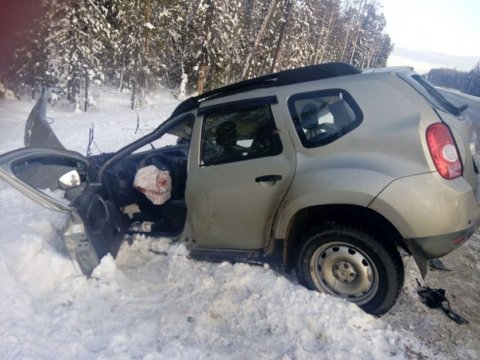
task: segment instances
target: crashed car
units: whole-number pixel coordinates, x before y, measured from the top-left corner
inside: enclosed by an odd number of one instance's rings
[[[371,314],[383,314],[393,306],[403,285],[404,269],[399,249],[413,256],[422,274],[427,274],[427,260],[440,257],[459,247],[478,228],[480,217],[476,195],[480,153],[478,140],[463,107],[454,106],[409,67],[361,70],[343,63],[331,63],[283,71],[227,86],[190,98],[179,104],[170,117],[151,133],[114,153],[87,157],[65,149],[46,122],[47,92],[43,94],[26,122],[25,147],[0,156],[0,176],[30,198],[51,209],[70,214],[63,235],[68,251],[82,272],[89,275],[107,252],[115,256],[127,232],[166,236],[184,242],[192,258],[199,260],[268,263],[287,269],[295,268],[299,282],[309,288],[347,299]],[[173,145],[158,147],[153,145],[165,137],[174,138]],[[59,188],[64,190],[62,197],[53,196]]]

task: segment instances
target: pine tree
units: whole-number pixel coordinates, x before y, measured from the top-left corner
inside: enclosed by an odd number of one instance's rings
[[[476,96],[480,96],[480,60],[476,65],[468,74],[469,82],[468,80],[468,85],[466,85],[466,93]]]
[[[48,36],[48,27],[46,22],[41,18],[37,18],[29,31],[25,35],[27,42],[25,45],[15,50],[15,61],[12,68],[15,79],[9,79],[10,83],[19,82],[21,86],[27,86],[31,88],[32,99],[35,99],[36,90],[43,85],[51,86],[56,84],[55,76],[52,70],[49,66],[48,59],[48,53],[46,37]],[[42,2],[40,13],[46,13],[46,6]]]
[[[68,98],[78,106],[80,95],[84,95],[85,110],[88,106],[90,84],[94,81],[101,83],[105,79],[120,89],[129,88],[131,92],[131,108],[144,99],[146,93],[162,86],[176,88],[180,96],[192,91],[199,92],[244,79],[284,69],[332,61],[348,61],[359,67],[384,66],[392,48],[391,39],[384,33],[385,21],[375,2],[368,0],[352,0],[342,4],[334,0],[270,0],[266,1],[246,0],[113,0],[44,0],[48,10],[45,17],[37,25],[29,47],[19,50],[19,58],[24,59],[17,70],[23,81],[33,84],[37,81],[55,83],[66,91]]]
[[[82,89],[84,90],[84,110],[87,111],[90,101],[89,89],[92,81],[102,84],[104,77],[102,59],[106,41],[110,34],[110,26],[106,20],[106,13],[104,8],[92,0],[78,0],[66,2],[59,0],[51,0],[50,6],[46,20],[50,25],[47,40],[49,64],[58,75],[59,86],[65,88],[68,100],[73,101],[77,110],[80,106],[80,97]]]

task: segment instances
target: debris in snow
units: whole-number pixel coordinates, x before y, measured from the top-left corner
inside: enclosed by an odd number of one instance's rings
[[[132,223],[129,228],[129,231],[134,232],[140,232],[142,233],[147,232],[151,232],[152,227],[154,224],[155,223],[150,221],[138,222],[139,221]]]
[[[136,204],[129,204],[121,209],[121,210],[124,214],[128,215],[131,220],[136,213],[140,213],[140,209],[138,205]]]
[[[448,271],[446,272],[452,271],[452,270],[446,267],[443,262],[439,259],[431,259],[433,260],[429,260],[429,266],[430,270],[435,270],[444,271]]]
[[[420,289],[417,291],[423,303],[430,308],[435,309],[440,308],[447,316],[458,324],[468,324],[469,322],[464,318],[457,313],[452,310],[449,301],[446,297],[446,291],[440,288],[434,289],[425,286],[421,286],[417,279]]]
[[[150,22],[148,22],[144,24],[144,28],[145,27],[150,30],[151,30],[155,29],[155,25],[154,27]]]

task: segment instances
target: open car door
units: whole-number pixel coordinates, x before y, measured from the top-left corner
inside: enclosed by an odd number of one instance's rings
[[[25,131],[25,143],[27,147],[18,149],[7,153],[0,156],[0,178],[10,184],[28,197],[51,210],[63,212],[69,215],[69,219],[64,230],[64,238],[68,251],[82,272],[88,276],[99,263],[101,258],[108,253],[115,256],[120,246],[125,230],[124,216],[112,201],[104,199],[101,185],[89,183],[88,175],[89,171],[89,161],[79,153],[66,150],[58,140],[46,120],[46,111],[48,94],[45,88],[42,96],[33,109],[28,119]]]
[[[69,214],[69,219],[63,234],[67,249],[83,273],[90,275],[94,268],[98,265],[101,258],[108,253],[116,256],[125,232],[124,220],[123,216],[113,202],[104,199],[101,186],[97,184],[89,185],[87,176],[88,168],[87,160],[78,153],[62,150],[35,148],[22,148],[0,156],[0,177],[31,199],[52,210],[58,211]]]
[[[63,234],[67,249],[75,262],[84,274],[90,275],[95,267],[100,263],[101,258],[109,253],[115,258],[121,245],[128,223],[125,217],[113,201],[105,199],[102,192],[101,185],[94,184],[87,187],[71,204],[72,209],[69,220]]]

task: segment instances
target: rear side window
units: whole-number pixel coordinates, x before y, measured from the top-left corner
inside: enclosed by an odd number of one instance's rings
[[[343,136],[357,127],[363,119],[363,115],[360,109],[349,93],[344,90],[338,89],[319,91],[293,95],[288,102],[289,110],[299,137],[303,146],[310,148],[317,147],[328,144]]]

